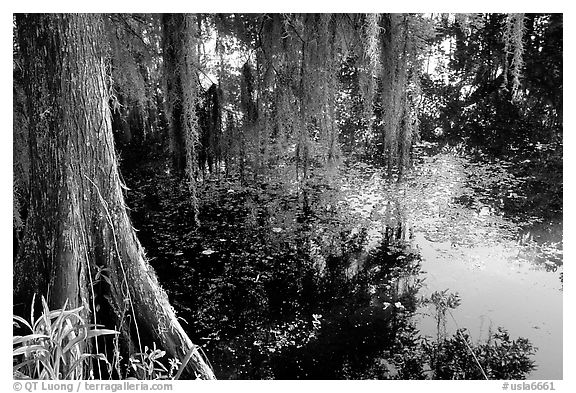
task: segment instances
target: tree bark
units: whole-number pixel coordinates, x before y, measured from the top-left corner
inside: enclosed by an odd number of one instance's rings
[[[166,97],[166,113],[169,125],[170,150],[175,173],[180,176],[186,175],[195,222],[199,224],[198,216],[199,212],[196,192],[198,127],[198,118],[197,113],[199,80],[195,70],[198,60],[196,49],[198,41],[194,23],[195,17],[190,14],[165,14],[162,19],[163,35],[163,51]]]
[[[106,327],[119,329],[125,342],[140,346],[154,342],[172,357],[181,359],[192,350],[192,357],[188,365],[189,375],[211,380],[215,376],[179,323],[165,293],[159,285],[154,271],[148,263],[127,214],[113,141],[106,67],[106,56],[102,16],[93,14],[35,15],[16,16],[18,40],[23,59],[28,103],[31,174],[30,180],[31,196],[23,243],[14,267],[14,304],[28,306],[34,293],[48,294],[49,306],[59,309],[67,299],[70,307],[84,306],[86,318],[92,321],[105,320],[114,324]],[[97,270],[106,271],[111,284],[92,285]],[[94,304],[99,304],[101,312],[95,315]],[[108,315],[100,315],[107,309]]]
[[[184,14],[164,14],[162,17],[163,39],[163,56],[165,79],[166,112],[169,124],[169,147],[174,171],[180,175],[184,174],[186,166],[185,133],[183,121],[184,116],[181,66],[182,58],[182,45],[184,41],[183,33],[184,31]]]

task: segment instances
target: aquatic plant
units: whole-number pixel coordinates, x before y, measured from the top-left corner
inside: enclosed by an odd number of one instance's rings
[[[490,336],[486,342],[476,345],[472,343],[466,329],[460,329],[451,337],[436,343],[426,342],[424,348],[428,354],[431,368],[433,372],[433,378],[440,379],[525,379],[529,372],[536,368],[531,357],[536,350],[528,340],[524,338],[512,339],[504,328],[499,327],[496,333]]]

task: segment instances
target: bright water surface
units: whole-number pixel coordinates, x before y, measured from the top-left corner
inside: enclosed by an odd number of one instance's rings
[[[369,248],[381,243],[383,226],[401,227],[421,253],[424,285],[419,294],[424,296],[447,289],[460,295],[461,305],[450,313],[446,322],[447,333],[451,335],[459,327],[467,327],[473,340],[484,340],[500,326],[508,330],[512,338],[525,337],[538,349],[534,358],[537,368],[529,375],[529,379],[562,379],[562,229],[559,223],[543,223],[524,230],[505,216],[502,198],[486,198],[471,181],[470,168],[475,168],[464,158],[448,153],[423,158],[417,165],[408,179],[391,185],[368,166],[354,168],[358,172],[351,175],[345,187],[348,191],[348,201],[354,210],[367,221],[370,235]],[[423,305],[417,312],[417,326],[423,335],[436,336],[437,328],[432,309]],[[510,197],[518,197],[510,190]],[[353,271],[360,266],[352,266]]]

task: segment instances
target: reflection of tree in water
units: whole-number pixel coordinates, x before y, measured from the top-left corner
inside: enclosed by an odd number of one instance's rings
[[[383,350],[391,350],[396,334],[409,324],[408,316],[414,309],[417,283],[408,281],[419,263],[417,254],[406,254],[406,246],[394,240],[369,253],[365,251],[366,229],[358,228],[354,219],[339,202],[341,196],[335,189],[328,187],[310,188],[308,197],[309,211],[304,215],[302,199],[273,187],[263,185],[257,188],[214,187],[204,191],[210,193],[212,203],[205,203],[201,211],[202,226],[182,239],[168,234],[181,230],[188,217],[180,217],[181,223],[166,220],[167,212],[146,215],[153,220],[142,228],[144,244],[154,241],[164,246],[150,248],[162,279],[168,280],[166,284],[180,316],[190,322],[220,376],[234,378],[341,378],[346,371],[360,377],[363,371]],[[349,266],[354,258],[362,260],[362,265],[355,274],[350,275]]]
[[[433,376],[428,369],[433,355],[438,358],[457,344],[434,350],[419,335],[412,318],[418,305],[418,291],[421,285],[419,252],[410,246],[412,232],[406,198],[399,185],[388,200],[372,204],[363,219],[343,201],[346,194],[334,187],[317,185],[307,190],[307,209],[304,213],[302,195],[285,192],[283,187],[264,184],[253,187],[207,185],[202,192],[207,194],[199,216],[203,225],[183,238],[169,234],[183,231],[187,218],[180,209],[180,224],[166,219],[167,213],[157,212],[140,232],[152,234],[151,240],[142,235],[144,243],[155,241],[165,246],[148,248],[154,255],[160,278],[164,280],[180,316],[190,322],[191,331],[197,332],[195,339],[202,342],[219,378],[404,378],[423,378]]]
[[[321,311],[320,327],[312,339],[300,348],[294,346],[285,351],[272,355],[268,365],[276,378],[306,378],[321,379],[386,377],[389,370],[381,366],[377,373],[374,364],[384,357],[384,352],[394,352],[398,333],[410,325],[409,316],[415,309],[419,282],[413,278],[413,274],[418,271],[418,254],[405,254],[406,248],[400,245],[393,247],[382,245],[382,247],[366,256],[366,260],[354,277],[348,277],[345,267],[346,260],[342,259],[328,263],[329,268],[325,275],[317,281],[317,309]]]

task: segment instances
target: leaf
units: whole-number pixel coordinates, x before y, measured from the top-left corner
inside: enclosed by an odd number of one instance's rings
[[[167,352],[163,351],[156,349],[158,350],[153,351],[150,357],[153,361],[154,360],[164,357],[166,353]]]
[[[49,378],[49,379],[54,380],[58,379],[58,377],[54,371],[53,367],[43,359],[39,360],[44,367],[44,369],[41,375],[42,375],[42,379],[47,379],[44,377],[47,373]]]
[[[13,373],[17,371],[21,368],[35,363],[37,361],[34,359],[30,359],[22,362],[13,366]]]
[[[31,331],[34,331],[32,327],[30,326],[34,326],[35,325],[34,316],[34,306],[35,302],[36,294],[34,293],[31,306],[30,317],[31,324],[29,325],[21,318],[20,319],[26,323],[30,328]]]
[[[404,309],[405,307],[399,302],[397,302],[393,305],[396,305],[394,306],[400,309]]]
[[[31,335],[21,336],[15,336],[13,339],[13,345],[19,344],[30,340],[41,339],[41,338],[48,339],[50,338],[50,336],[43,334],[29,334]]]
[[[85,359],[92,357],[99,359],[100,357],[101,359],[100,354],[96,355],[90,354],[81,354],[79,358],[74,362],[68,371],[64,379],[69,379],[70,375],[78,368]]]
[[[103,335],[106,335],[119,334],[119,332],[115,330],[105,329],[91,329],[93,330],[88,330],[87,338],[96,337]]]
[[[86,336],[84,332],[86,330],[82,329],[82,333],[79,334],[64,347],[63,352],[66,353],[73,347],[78,343],[82,341],[86,338]]]
[[[27,354],[33,351],[47,352],[45,353],[48,354],[48,351],[41,345],[26,345],[28,346],[23,346],[18,348],[13,351],[13,356],[19,356],[17,355]]]
[[[33,330],[31,326],[27,321],[20,317],[16,315],[13,315],[13,319],[23,324],[27,327],[28,327],[30,331],[34,331]]]

